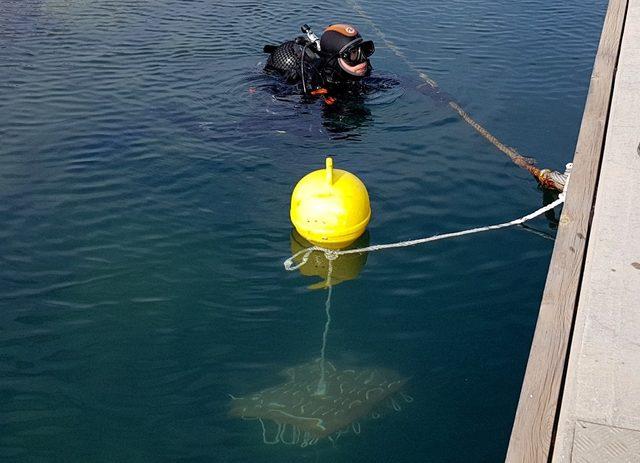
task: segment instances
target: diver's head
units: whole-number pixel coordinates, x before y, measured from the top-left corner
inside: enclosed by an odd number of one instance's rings
[[[326,62],[326,66],[332,68],[340,74],[358,79],[367,76],[371,70],[371,66],[368,58],[376,51],[372,41],[364,41],[357,29],[353,26],[345,24],[334,24],[326,28],[323,33],[320,40],[320,48]]]

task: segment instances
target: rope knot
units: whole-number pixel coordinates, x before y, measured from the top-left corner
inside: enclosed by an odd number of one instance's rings
[[[327,260],[331,261],[336,260],[339,256],[339,255],[338,251],[332,250],[326,250],[325,249],[324,254]]]

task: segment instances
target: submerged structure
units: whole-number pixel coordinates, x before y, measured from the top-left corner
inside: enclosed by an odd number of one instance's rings
[[[248,420],[258,420],[261,424],[264,444],[280,443],[304,447],[315,444],[325,437],[333,443],[342,435],[351,432],[360,434],[360,420],[368,418],[378,419],[387,410],[401,411],[401,402],[412,402],[412,398],[400,391],[408,379],[391,370],[375,368],[338,369],[329,361],[320,359],[297,366],[285,369],[282,373],[286,378],[284,383],[260,391],[245,397],[232,397],[230,415]]]

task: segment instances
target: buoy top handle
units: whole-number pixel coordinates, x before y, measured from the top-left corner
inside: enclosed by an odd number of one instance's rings
[[[328,185],[331,186],[333,183],[333,161],[331,157],[327,157],[326,160],[326,180]]]

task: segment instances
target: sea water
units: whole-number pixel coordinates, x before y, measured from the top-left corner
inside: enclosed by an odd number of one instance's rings
[[[530,0],[374,1],[359,4],[371,23],[357,13],[352,2],[163,1],[4,0],[0,14],[0,460],[14,462],[361,462],[381,461],[494,462],[504,459],[553,244],[555,225],[551,216],[530,223],[546,237],[516,228],[372,254],[333,290],[326,358],[345,367],[390,369],[409,379],[404,390],[414,400],[377,420],[362,420],[360,434],[306,447],[263,444],[259,423],[229,417],[230,399],[282,383],[281,370],[319,358],[325,319],[326,290],[307,288],[322,278],[286,272],[281,262],[292,253],[289,196],[296,181],[333,155],[336,166],[354,172],[368,185],[373,214],[368,237],[372,244],[415,238],[510,220],[541,207],[543,195],[531,178],[422,87],[416,69],[426,73],[493,134],[542,166],[560,170],[572,157],[607,2]],[[305,103],[262,74],[263,45],[295,37],[304,22],[319,32],[332,22],[351,22],[376,43],[373,76],[386,84],[346,111],[334,111],[321,101]]]

